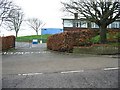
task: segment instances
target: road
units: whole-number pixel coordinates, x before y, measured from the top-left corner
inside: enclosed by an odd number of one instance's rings
[[[6,52],[5,51],[3,56],[2,57],[2,74],[3,88],[64,88],[88,88],[86,87],[93,88],[113,88],[118,87],[118,58],[113,58],[110,56],[87,55],[83,55],[68,53],[60,53],[47,50],[45,44],[33,45],[32,48],[30,44],[24,44],[24,48],[23,46],[22,48],[18,46],[15,51]]]
[[[118,73],[117,75],[118,71],[117,70],[109,71],[92,70],[87,71],[78,73],[51,73],[47,74],[33,75],[20,75],[22,76],[16,75],[5,75],[3,79],[3,88],[117,88],[118,86]]]

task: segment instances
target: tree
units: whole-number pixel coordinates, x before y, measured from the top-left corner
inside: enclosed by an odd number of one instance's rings
[[[24,15],[21,9],[22,8],[20,8],[16,6],[17,7],[11,10],[8,18],[6,19],[5,20],[5,25],[7,28],[7,29],[11,31],[12,30],[14,30],[16,34],[16,38],[20,29],[21,25],[22,24]]]
[[[107,30],[107,26],[116,20],[120,18],[120,4],[119,0],[73,0],[68,3],[66,3],[62,2],[63,6],[64,4],[65,11],[72,13],[77,13],[83,16],[85,20],[96,23],[99,27],[100,29],[100,33],[101,43],[103,43],[103,44],[107,42],[107,38],[106,36]]]
[[[43,22],[37,18],[31,18],[26,21],[29,23],[27,23],[30,27],[32,29],[36,32],[36,35],[38,35],[38,31],[39,31],[43,24]]]
[[[9,14],[11,9],[13,9],[14,5],[13,5],[12,1],[4,0],[0,0],[0,26],[1,26],[4,19],[8,17]]]

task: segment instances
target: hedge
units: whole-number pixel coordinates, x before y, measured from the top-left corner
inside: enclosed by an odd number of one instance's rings
[[[15,46],[15,36],[7,36],[5,37],[0,37],[0,44],[1,50],[6,50],[12,48],[16,47]]]
[[[92,45],[91,38],[96,36],[99,35],[99,30],[95,29],[97,30],[85,29],[80,29],[80,30],[76,28],[72,28],[74,30],[71,30],[71,28],[66,28],[68,29],[62,33],[53,35],[49,37],[48,36],[47,44],[47,48],[51,50],[58,51],[72,51],[74,46],[88,46]],[[113,29],[106,30],[109,32],[107,32],[109,35],[108,41],[116,41],[114,42],[120,41],[120,30],[116,29],[112,30]],[[114,36],[116,37],[113,37]]]
[[[87,30],[73,31],[68,31],[58,34],[53,35],[49,37],[48,36],[47,44],[47,48],[51,50],[58,51],[68,51],[68,52],[72,51],[74,46],[79,46],[88,45],[92,45],[90,44],[92,43],[88,42],[91,37],[95,36],[95,34],[92,30],[86,29]]]
[[[108,30],[108,37],[110,37],[106,39],[110,42],[120,42],[120,30]]]

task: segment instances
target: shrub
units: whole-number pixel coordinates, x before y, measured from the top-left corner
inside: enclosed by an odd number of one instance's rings
[[[1,50],[5,50],[15,47],[15,36],[8,36],[6,37],[0,37],[0,43],[2,48],[1,49]]]
[[[59,51],[66,51],[71,52],[74,46],[85,46],[92,45],[90,44],[92,43],[87,41],[91,39],[90,38],[94,36],[94,34],[92,30],[82,30],[78,31],[71,31],[65,32],[58,34],[53,35],[49,37],[48,38],[47,44],[47,48],[52,50]]]
[[[111,31],[107,33],[107,41],[110,42],[118,42],[118,41],[120,38],[120,32]],[[98,35],[96,36],[91,38],[90,41],[91,43],[95,44],[100,43],[100,35]]]
[[[96,36],[91,38],[90,43],[91,41],[94,45],[95,44],[100,42],[100,35],[98,35]]]

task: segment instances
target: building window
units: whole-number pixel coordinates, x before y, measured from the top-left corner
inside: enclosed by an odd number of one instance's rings
[[[81,28],[87,28],[87,23],[88,22],[84,21],[79,22],[81,23]]]
[[[111,28],[115,28],[115,24],[114,21],[111,25]]]
[[[120,28],[120,22],[114,22],[111,24],[111,28]]]
[[[91,28],[98,28],[100,27],[96,24],[92,22],[91,24]]]
[[[99,28],[100,27],[96,24],[95,23],[95,28]]]
[[[64,27],[73,27],[86,28],[99,28],[99,26],[93,22],[89,22],[85,21],[78,19],[80,20],[72,19],[68,19],[64,20],[64,24],[63,22]],[[111,24],[106,27],[108,28],[120,28],[120,21],[116,21]]]
[[[64,27],[73,27],[73,21],[71,20],[64,20]]]

